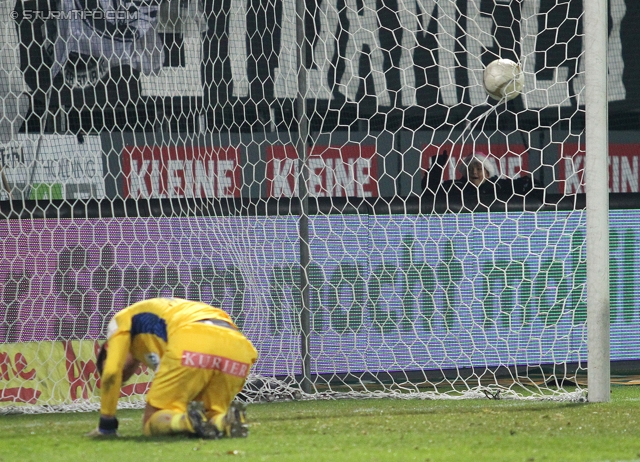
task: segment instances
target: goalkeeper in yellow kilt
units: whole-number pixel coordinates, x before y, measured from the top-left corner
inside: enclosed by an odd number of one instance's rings
[[[122,383],[130,378],[142,361],[156,373],[147,395],[143,419],[144,435],[186,434],[205,439],[216,439],[224,437],[246,437],[248,433],[244,405],[234,398],[242,390],[251,367],[257,359],[258,353],[252,344],[239,330],[225,311],[200,302],[174,298],[154,298],[138,302],[117,313],[108,324],[106,342],[101,346],[97,359],[97,367],[101,377],[101,401],[99,426],[89,436],[117,436],[118,423],[116,410]]]

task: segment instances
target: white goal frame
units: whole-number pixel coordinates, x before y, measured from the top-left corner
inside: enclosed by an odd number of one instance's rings
[[[592,402],[605,402],[610,400],[610,341],[609,264],[609,228],[608,109],[607,84],[608,4],[607,0],[584,0],[586,86],[585,90],[586,104],[586,146],[585,173],[587,240],[587,295],[588,365],[588,399]]]

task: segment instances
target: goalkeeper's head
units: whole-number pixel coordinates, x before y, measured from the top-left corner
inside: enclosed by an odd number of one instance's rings
[[[122,377],[122,381],[125,382],[130,379],[133,374],[137,371],[140,364],[131,354],[132,353],[127,353],[127,355],[123,369]],[[96,365],[98,373],[102,378],[105,363],[107,358],[108,346],[108,341],[105,341],[101,346],[97,354],[96,359]]]

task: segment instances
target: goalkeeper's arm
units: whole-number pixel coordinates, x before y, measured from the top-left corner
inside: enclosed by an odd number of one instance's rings
[[[100,418],[98,428],[89,435],[94,436],[102,436],[117,435],[118,421],[116,417],[116,411],[122,383],[131,376],[138,364],[131,356],[129,351],[130,345],[130,337],[128,332],[116,332],[103,346],[98,358],[98,367],[101,377],[101,397]],[[127,377],[123,377],[126,373]]]

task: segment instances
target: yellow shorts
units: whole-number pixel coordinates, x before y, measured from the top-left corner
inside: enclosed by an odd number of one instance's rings
[[[209,418],[221,413],[225,413],[234,398],[242,389],[251,366],[256,361],[258,354],[251,342],[241,333],[235,329],[197,322],[170,334],[166,350],[147,396],[147,402],[156,408],[185,412],[189,402],[196,400],[203,402]]]

